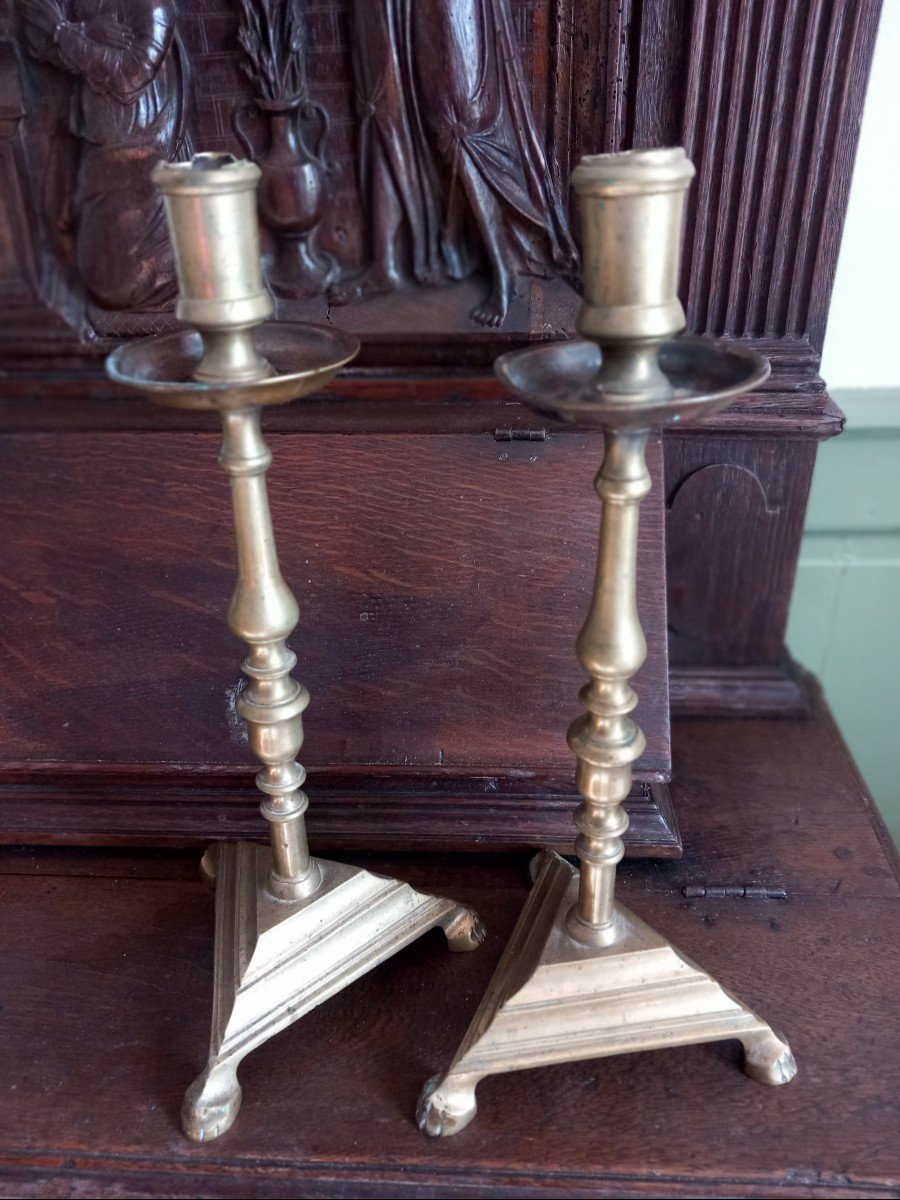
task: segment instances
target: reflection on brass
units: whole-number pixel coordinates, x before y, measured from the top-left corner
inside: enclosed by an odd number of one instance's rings
[[[271,850],[244,843],[213,847],[204,858],[203,873],[217,888],[214,1003],[210,1054],[206,1069],[187,1092],[182,1115],[185,1132],[197,1141],[217,1137],[233,1123],[242,1098],[236,1071],[245,1054],[429,929],[440,925],[454,951],[474,949],[484,937],[477,914],[451,901],[415,892],[410,886],[357,868],[310,857],[305,828],[305,769],[295,760],[303,740],[302,719],[310,694],[290,676],[297,659],[285,643],[298,621],[297,603],[280,574],[264,477],[272,459],[260,431],[260,407],[308,395],[324,386],[359,350],[355,339],[332,330],[297,327],[252,331],[273,309],[261,277],[255,205],[259,168],[226,155],[198,155],[188,164],[161,164],[153,177],[163,195],[176,258],[180,296],[176,313],[201,331],[136,342],[114,353],[107,364],[110,376],[162,403],[189,408],[216,408],[220,413],[224,436],[220,461],[231,480],[239,576],[229,610],[229,625],[250,649],[242,668],[248,680],[237,706],[247,723],[250,745],[263,766],[257,777],[263,817],[270,823]]]
[[[683,328],[684,318],[676,293],[683,200],[694,169],[679,147],[585,158],[573,174],[583,211],[585,296],[579,327],[587,340],[514,352],[497,361],[498,377],[537,411],[605,430],[605,457],[596,481],[602,512],[595,590],[575,648],[589,679],[579,697],[586,711],[569,729],[568,741],[576,759],[576,780],[583,799],[575,815],[580,872],[550,852],[534,860],[535,884],[483,1001],[448,1071],[427,1083],[419,1105],[419,1125],[433,1135],[450,1135],[464,1128],[476,1113],[475,1086],[484,1076],[532,1066],[683,1044],[734,1038],[744,1043],[746,1073],[765,1084],[787,1083],[797,1071],[790,1049],[760,1018],[614,899],[614,884],[629,818],[621,806],[631,787],[632,765],[644,748],[644,735],[631,716],[638,699],[629,682],[647,655],[635,604],[639,506],[652,485],[644,457],[650,430],[724,407],[729,399],[765,380],[769,365],[753,351],[695,338],[665,340]]]

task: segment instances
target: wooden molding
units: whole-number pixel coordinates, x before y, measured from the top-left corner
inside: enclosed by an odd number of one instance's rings
[[[560,778],[454,774],[439,779],[426,773],[313,768],[308,776],[311,802],[307,817],[314,850],[386,850],[517,851],[548,845],[565,854],[574,852],[572,814],[578,793]],[[127,769],[82,771],[68,774],[47,769],[11,770],[0,781],[0,842],[51,845],[138,845],[199,846],[211,840],[263,837],[251,770],[211,775],[207,772],[161,772],[152,765],[131,764]],[[632,821],[625,841],[629,856],[679,857],[681,842],[666,782],[638,779],[625,806]]]

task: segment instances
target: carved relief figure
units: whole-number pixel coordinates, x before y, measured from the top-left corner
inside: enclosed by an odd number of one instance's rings
[[[339,304],[398,289],[410,275],[419,284],[438,285],[447,274],[456,278],[452,248],[440,245],[443,203],[437,169],[425,133],[416,90],[411,26],[413,6],[406,0],[355,0],[352,17],[352,57],[359,112],[359,170],[361,194],[368,209],[372,254],[371,264],[356,278],[331,289],[331,301]]]
[[[90,298],[105,309],[146,309],[168,306],[176,291],[174,267],[160,202],[150,180],[150,170],[160,158],[175,159],[189,153],[186,134],[187,76],[183,53],[175,31],[176,11],[171,0],[19,0],[26,49],[36,58],[74,77],[68,126],[77,143],[76,178],[68,183],[60,207],[75,236],[75,258],[80,278]]]
[[[411,273],[418,282],[433,283],[442,278],[460,279],[471,273],[480,258],[486,260],[491,280],[489,296],[471,313],[476,322],[495,327],[506,318],[517,274],[569,274],[577,256],[560,199],[553,186],[528,101],[522,66],[507,0],[355,0],[353,15],[353,62],[362,111],[360,146],[360,180],[370,207],[373,262],[363,275],[331,294],[336,303],[399,287],[406,273],[398,255],[398,237],[402,232],[411,249]]]

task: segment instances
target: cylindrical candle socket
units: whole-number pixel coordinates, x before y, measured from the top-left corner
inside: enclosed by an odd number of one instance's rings
[[[695,172],[682,147],[585,156],[573,173],[573,183],[580,198],[582,215],[584,303],[577,325],[583,336],[605,343],[625,339],[664,339],[684,329],[684,313],[677,295],[684,196]]]
[[[175,315],[204,333],[223,334],[257,325],[273,313],[273,303],[262,278],[256,199],[260,170],[254,163],[235,159],[231,154],[202,153],[183,163],[159,163],[151,177],[163,197],[174,251],[180,293]],[[259,375],[259,359],[242,361],[238,355],[222,363],[230,377]],[[203,376],[212,374],[205,364]]]

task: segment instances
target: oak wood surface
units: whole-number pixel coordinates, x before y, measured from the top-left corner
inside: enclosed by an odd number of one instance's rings
[[[283,569],[300,602],[301,620],[291,642],[299,658],[297,675],[312,691],[301,758],[326,802],[314,820],[335,843],[448,846],[523,845],[569,837],[573,771],[565,736],[583,679],[573,648],[592,590],[600,507],[591,483],[602,457],[602,439],[575,433],[526,442],[468,435],[274,436],[270,492]],[[0,437],[0,522],[10,531],[0,606],[0,642],[21,683],[0,702],[0,820],[6,839],[150,837],[215,837],[229,819],[256,823],[252,759],[234,704],[243,652],[224,621],[235,573],[228,485],[216,462],[220,440],[214,433],[122,433],[95,438],[46,433]],[[664,782],[669,774],[661,445],[656,441],[649,460],[657,484],[641,515],[640,608],[650,653],[637,681],[647,748],[637,768],[643,784]],[[636,808],[638,845],[678,852],[671,817],[647,792]]]
[[[686,219],[682,291],[690,330],[746,340],[773,359],[773,376],[760,393],[669,441],[670,567],[674,622],[672,660],[681,669],[672,697],[684,710],[799,711],[805,706],[783,658],[784,621],[816,441],[839,431],[842,423],[817,372],[881,0],[818,0],[813,4],[768,0],[510,0],[513,53],[553,184],[577,234],[578,214],[565,182],[582,153],[684,143],[698,168]],[[73,94],[82,83],[43,49],[21,5],[0,2],[0,430],[84,435],[199,430],[205,426],[117,394],[102,378],[101,357],[118,340],[172,325],[165,305],[136,298],[102,310],[88,280],[147,268],[141,255],[76,254],[88,214],[84,188],[72,189],[80,154]],[[534,417],[503,394],[489,372],[494,355],[512,346],[571,333],[578,298],[564,280],[520,277],[508,318],[498,330],[486,330],[467,315],[488,281],[483,274],[443,288],[415,287],[340,309],[322,298],[280,302],[279,317],[348,323],[363,336],[365,366],[341,379],[326,395],[271,415],[270,428],[285,433],[429,434],[539,433]],[[302,31],[311,97],[329,113],[327,203],[321,222],[322,246],[353,270],[369,259],[371,197],[365,194],[350,0],[317,0]],[[232,122],[259,88],[238,37],[241,5],[235,0],[183,0],[169,5],[185,61],[186,119],[195,147],[243,153]],[[109,240],[118,245],[118,222],[131,211],[126,185],[113,169],[93,177],[111,214]],[[690,539],[681,519],[700,494],[710,537]],[[745,490],[765,496],[764,507],[740,503],[744,491],[711,486],[735,480],[735,464],[749,472]],[[251,119],[254,153],[265,161],[266,121],[258,111]],[[435,58],[435,75],[450,94],[455,60]],[[144,9],[140,0],[122,1],[120,16],[128,23]],[[29,498],[24,495],[7,519],[27,523]],[[698,464],[725,470],[694,480]],[[116,459],[115,437],[95,452]],[[147,200],[135,179],[131,197],[139,208]],[[102,556],[86,567],[99,575],[107,568]],[[738,674],[746,668],[767,671],[766,679]]]
[[[182,1090],[204,1060],[211,981],[213,901],[193,876],[196,859],[183,853],[2,850],[0,1082],[6,1101],[0,1144],[0,1194],[7,1196],[591,1196],[895,1196],[900,1194],[900,1149],[896,1135],[896,992],[900,979],[900,884],[884,830],[827,715],[807,720],[675,721],[676,795],[687,851],[679,863],[628,862],[621,870],[621,898],[789,1036],[801,1069],[792,1085],[770,1091],[743,1076],[732,1043],[571,1064],[487,1080],[479,1087],[480,1113],[468,1131],[443,1143],[426,1140],[411,1121],[420,1084],[452,1054],[527,893],[523,859],[425,855],[368,861],[478,905],[490,928],[489,941],[475,955],[448,955],[438,934],[424,938],[251,1055],[241,1067],[245,1103],[235,1128],[219,1141],[196,1147],[177,1128]],[[784,887],[787,899],[685,898],[684,888],[707,885]]]
[[[811,5],[772,0],[623,0],[611,4],[590,0],[510,0],[514,37],[506,58],[516,58],[550,179],[567,211],[574,206],[565,183],[583,153],[683,143],[699,168],[686,220],[683,289],[691,331],[809,343],[816,354],[821,348],[881,0],[823,0]],[[39,46],[12,0],[0,1],[0,165],[6,185],[0,207],[0,354],[9,365],[75,362],[95,354],[104,334],[131,336],[157,328],[167,317],[139,286],[112,300],[97,298],[128,265],[101,252],[74,254],[90,213],[69,179],[77,160],[76,148],[59,134],[72,121],[70,79]],[[523,278],[506,326],[492,334],[466,318],[472,304],[470,281],[444,289],[411,288],[398,296],[327,312],[330,320],[352,322],[362,331],[368,352],[394,368],[425,361],[450,368],[464,359],[486,365],[511,339],[546,337],[570,326],[574,302],[558,295],[564,284]],[[351,271],[368,261],[371,203],[360,167],[359,80],[353,80],[350,0],[319,0],[304,26],[303,49],[312,96],[332,118],[326,153],[330,165],[327,203],[320,230],[322,246]],[[185,0],[170,9],[185,60],[186,119],[194,146],[244,154],[232,120],[259,87],[238,39],[240,5],[231,0]],[[454,55],[434,59],[434,74],[448,94],[454,94]],[[265,120],[255,114],[255,152],[265,166]],[[124,185],[99,173],[100,194]],[[118,233],[119,211],[109,203],[111,234]],[[123,6],[125,18],[139,16],[139,5]],[[144,146],[140,125],[129,134]],[[172,82],[161,84],[176,103]]]

